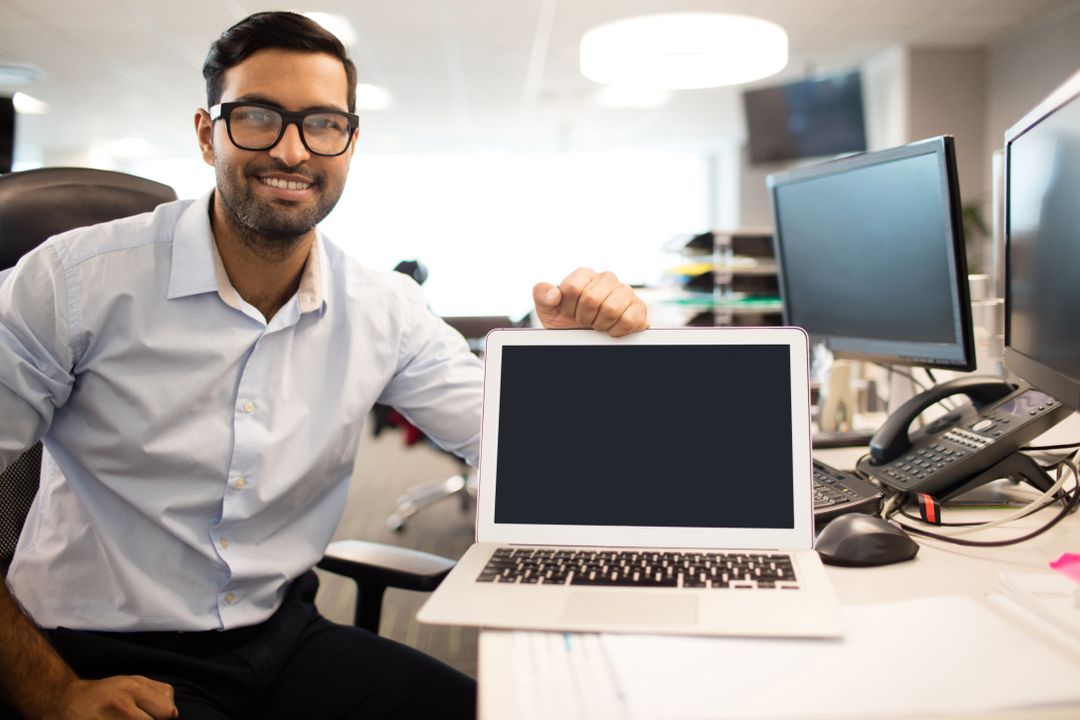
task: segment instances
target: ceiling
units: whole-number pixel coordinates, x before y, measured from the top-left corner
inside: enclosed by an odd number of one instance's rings
[[[300,0],[288,9],[324,11],[348,16],[358,33],[352,52],[363,80],[387,87],[396,101],[390,110],[363,114],[361,152],[429,152],[592,149],[696,146],[739,138],[743,134],[739,88],[679,91],[665,108],[606,110],[593,102],[598,86],[580,75],[577,46],[584,32],[601,23],[638,14],[679,11],[712,11],[755,15],[781,24],[790,35],[790,63],[782,73],[757,85],[819,73],[850,69],[881,50],[900,43],[924,46],[973,47],[991,43],[1009,31],[1075,2],[1071,0],[561,0],[326,0],[316,4]],[[32,64],[44,71],[44,79],[24,87],[0,87],[0,94],[21,90],[49,104],[48,114],[18,116],[16,161],[70,162],[92,146],[164,157],[195,157],[192,111],[205,103],[200,67],[209,44],[225,27],[266,6],[245,0],[0,0],[0,63]]]

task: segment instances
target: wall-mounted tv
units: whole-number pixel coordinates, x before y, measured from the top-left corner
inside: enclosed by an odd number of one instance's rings
[[[746,91],[743,96],[748,131],[751,163],[759,164],[866,151],[866,140],[861,79],[858,72],[844,74]]]

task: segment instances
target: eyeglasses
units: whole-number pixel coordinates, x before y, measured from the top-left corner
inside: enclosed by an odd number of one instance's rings
[[[346,151],[359,124],[359,117],[352,113],[328,110],[313,110],[297,112],[289,112],[273,106],[254,102],[227,102],[214,105],[209,110],[211,120],[224,119],[230,140],[238,148],[250,151],[268,150],[278,144],[289,124],[296,124],[303,145],[313,154],[323,156],[338,156]]]

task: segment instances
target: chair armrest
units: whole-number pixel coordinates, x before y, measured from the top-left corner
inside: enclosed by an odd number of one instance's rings
[[[435,589],[457,562],[441,556],[391,545],[354,540],[331,542],[318,566],[322,569],[351,578],[359,584],[371,584],[384,587],[393,587],[418,591],[430,591]]]

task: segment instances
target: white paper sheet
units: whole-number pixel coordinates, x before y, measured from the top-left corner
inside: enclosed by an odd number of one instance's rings
[[[602,719],[619,720],[630,717],[624,697],[615,684],[613,673],[599,635],[540,632],[513,632],[511,658],[516,687],[517,717],[523,720],[597,720]]]
[[[856,718],[984,711],[1066,703],[1080,703],[1080,655],[1069,656],[1034,639],[974,599],[961,597],[936,597],[893,603],[845,607],[847,630],[844,640],[729,639],[610,635],[601,638],[632,717],[653,720],[693,720],[709,718]]]

